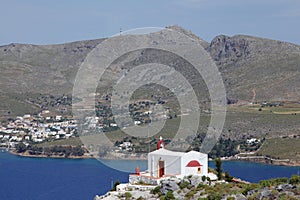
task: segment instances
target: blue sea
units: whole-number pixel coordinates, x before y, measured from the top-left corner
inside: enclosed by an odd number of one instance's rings
[[[127,182],[129,173],[118,171],[109,167],[96,159],[80,159],[76,160],[68,159],[36,158],[29,158],[16,156],[6,152],[0,152],[0,199],[7,200],[59,200],[92,200],[96,194],[103,194],[111,189],[111,184],[117,180],[121,182]],[[293,167],[277,166],[254,163],[234,161],[223,161],[223,167],[224,171],[228,171],[233,176],[252,182],[257,182],[262,179],[268,179],[274,177],[289,177],[293,174],[299,173],[300,167]],[[122,166],[134,172],[137,165],[142,170],[146,169],[147,161],[105,161],[111,165]],[[214,168],[214,163],[210,161],[209,165]]]

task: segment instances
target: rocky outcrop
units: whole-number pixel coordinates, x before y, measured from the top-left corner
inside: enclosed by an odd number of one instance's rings
[[[109,192],[105,195],[101,196],[96,196],[94,200],[107,199],[123,199],[124,195],[132,197],[126,199],[165,199],[189,199],[193,200],[202,199],[243,200],[250,199],[257,200],[300,199],[300,194],[299,187],[300,181],[299,176],[293,176],[289,179],[275,179],[264,181],[258,184],[242,183],[233,183],[222,181],[210,181],[203,177],[195,176],[189,176],[181,179],[175,178],[164,180],[158,186],[148,190],[142,189],[143,185],[132,185],[127,187],[127,190],[115,192]],[[267,187],[263,186],[265,184],[270,184]],[[282,183],[287,181],[290,183]]]
[[[298,188],[294,185],[290,184],[281,184],[275,187],[274,186],[262,188],[261,190],[257,189],[251,190],[247,192],[247,197],[249,198],[261,200],[264,199],[298,199],[300,198],[299,191],[295,188]]]
[[[242,59],[248,57],[246,56],[250,54],[249,45],[249,40],[246,39],[248,38],[240,37],[231,37],[223,35],[218,35],[220,36],[215,37],[210,44],[209,48],[207,48],[211,55],[214,60],[218,65],[232,63],[236,62],[238,59]]]
[[[160,188],[161,193],[165,194],[169,191],[175,191],[179,189],[179,187],[176,180],[165,180],[161,182],[161,190]]]

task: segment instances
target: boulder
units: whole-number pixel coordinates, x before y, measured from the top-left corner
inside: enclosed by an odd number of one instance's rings
[[[289,184],[281,184],[277,186],[276,187],[275,189],[280,192],[285,191],[291,190],[296,188],[296,186]]]
[[[199,176],[193,176],[190,178],[190,182],[192,186],[196,187],[200,184],[198,183],[202,183],[202,178]]]
[[[276,197],[272,192],[272,190],[270,190],[267,188],[263,188],[261,192],[260,191],[259,199],[265,199],[263,198],[270,199],[275,199]]]
[[[161,182],[161,187],[160,191],[164,194],[165,194],[169,191],[172,190],[170,191],[175,191],[179,189],[179,186],[178,186],[176,181],[174,180],[165,180]]]
[[[255,189],[251,190],[247,192],[247,196],[251,196],[259,191],[257,190],[259,189]]]

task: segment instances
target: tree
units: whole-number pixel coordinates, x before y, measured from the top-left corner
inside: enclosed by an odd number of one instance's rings
[[[119,186],[120,182],[118,179],[114,184],[112,189],[110,190],[112,191],[116,191],[117,187],[118,184]]]
[[[289,183],[292,184],[299,184],[300,182],[300,176],[294,175],[293,174],[289,180]]]
[[[232,181],[233,177],[229,175],[228,171],[226,171],[225,174],[225,181],[230,182]]]
[[[222,178],[222,170],[223,172],[222,167],[222,160],[220,158],[216,158],[215,161],[216,168],[218,180],[221,180]]]
[[[19,143],[15,145],[16,150],[18,153],[22,153],[26,151],[26,149],[27,149],[25,144],[21,143]]]
[[[202,177],[202,181],[205,182],[206,180],[206,176],[203,175]]]

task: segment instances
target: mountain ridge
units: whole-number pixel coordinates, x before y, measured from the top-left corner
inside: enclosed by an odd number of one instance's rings
[[[300,46],[295,44],[251,36],[243,35],[228,36],[222,35],[216,36],[210,43],[205,41],[194,34],[178,26],[170,26],[169,28],[183,33],[199,41],[215,62],[223,78],[227,93],[228,98],[240,101],[300,101]],[[49,94],[58,95],[71,94],[74,81],[78,69],[88,53],[106,38],[101,39],[77,41],[63,44],[45,45],[19,44],[13,43],[8,45],[0,46],[0,67],[1,71],[0,78],[0,96],[21,96],[18,101],[24,102],[26,95],[35,94]],[[126,63],[132,64],[134,60],[139,65],[136,58],[127,58]],[[1,106],[0,110],[8,110],[7,106]],[[138,57],[143,58],[138,53]]]

